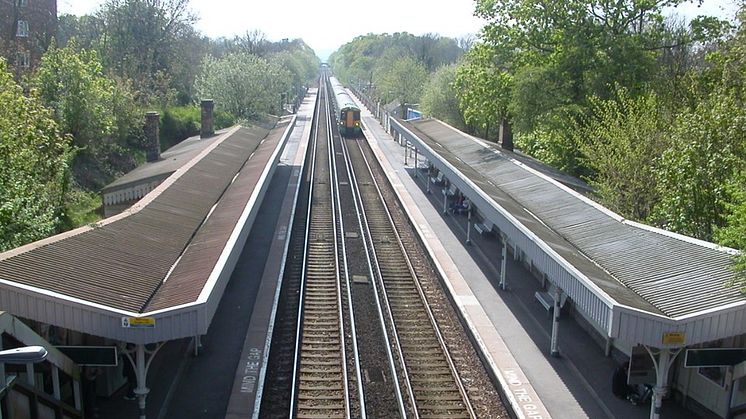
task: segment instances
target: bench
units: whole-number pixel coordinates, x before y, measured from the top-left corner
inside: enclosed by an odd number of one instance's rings
[[[544,291],[536,291],[535,294],[535,299],[548,311],[553,310],[554,304],[554,299],[548,292]]]
[[[452,197],[455,195],[456,191],[456,187],[452,184],[447,188],[445,188],[442,190],[442,194],[445,196]]]
[[[494,225],[490,222],[487,220],[483,220],[481,223],[477,222],[478,223],[474,223],[474,228],[480,235],[485,236],[491,233],[493,229]]]
[[[431,182],[435,184],[440,184],[443,182],[444,178],[444,176],[442,172],[439,172],[438,175],[430,178]]]

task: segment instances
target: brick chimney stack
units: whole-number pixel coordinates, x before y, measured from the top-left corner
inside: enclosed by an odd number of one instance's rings
[[[499,138],[503,149],[510,151],[514,151],[513,137],[511,123],[506,119],[502,119],[499,129]]]
[[[211,99],[202,99],[201,102],[201,129],[200,138],[206,138],[210,137],[214,135],[214,128],[213,117],[214,101]]]
[[[145,114],[145,125],[144,130],[146,138],[146,156],[147,162],[153,162],[160,159],[159,127],[159,113],[151,111]]]

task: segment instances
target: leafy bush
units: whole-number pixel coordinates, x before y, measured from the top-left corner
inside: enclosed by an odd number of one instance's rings
[[[183,106],[171,107],[162,112],[160,131],[161,150],[165,150],[182,141],[185,139],[199,134],[201,125],[201,111],[198,106],[192,105],[190,106]],[[221,129],[230,126],[234,124],[235,118],[230,113],[216,109],[214,112],[214,119],[213,121],[215,130]]]
[[[195,106],[180,106],[178,107],[172,107],[168,108],[162,113],[160,131],[160,136],[161,148],[165,150],[191,136],[199,134],[200,126],[200,109]]]
[[[99,221],[102,217],[102,202],[101,197],[98,193],[85,191],[80,189],[73,189],[68,192],[66,199],[64,216],[62,222],[62,229],[68,230]]]

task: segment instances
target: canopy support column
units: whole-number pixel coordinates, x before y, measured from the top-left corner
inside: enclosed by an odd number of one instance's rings
[[[560,306],[560,300],[562,291],[559,286],[555,286],[554,294],[553,319],[552,329],[551,336],[550,355],[553,357],[559,357],[558,338],[558,333],[560,314],[561,309]]]
[[[164,343],[162,342],[157,344],[156,348],[151,351],[146,349],[145,344],[136,344],[134,349],[126,350],[122,350],[134,369],[137,383],[134,392],[138,400],[139,414],[139,419],[146,419],[146,398],[149,391],[146,385],[147,373],[153,359],[159,350],[163,347]]]
[[[503,291],[507,289],[506,279],[507,245],[507,236],[502,231],[500,236],[502,248],[501,262],[500,277],[500,287]]]
[[[653,390],[653,394],[651,404],[650,419],[660,419],[661,406],[663,397],[667,391],[668,383],[668,377],[670,369],[677,355],[681,352],[681,348],[674,351],[668,348],[664,348],[657,351],[657,352],[646,345],[644,346],[652,359],[656,373],[656,384]]]
[[[468,210],[467,215],[467,231],[466,244],[471,244],[471,237],[470,239],[472,227],[471,216],[471,210]]]

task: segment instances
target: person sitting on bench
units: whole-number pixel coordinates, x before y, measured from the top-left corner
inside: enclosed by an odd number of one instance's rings
[[[460,203],[454,205],[453,207],[453,211],[452,212],[456,214],[463,214],[467,213],[470,209],[470,204],[471,206],[469,199],[465,197],[462,194],[460,201]]]

